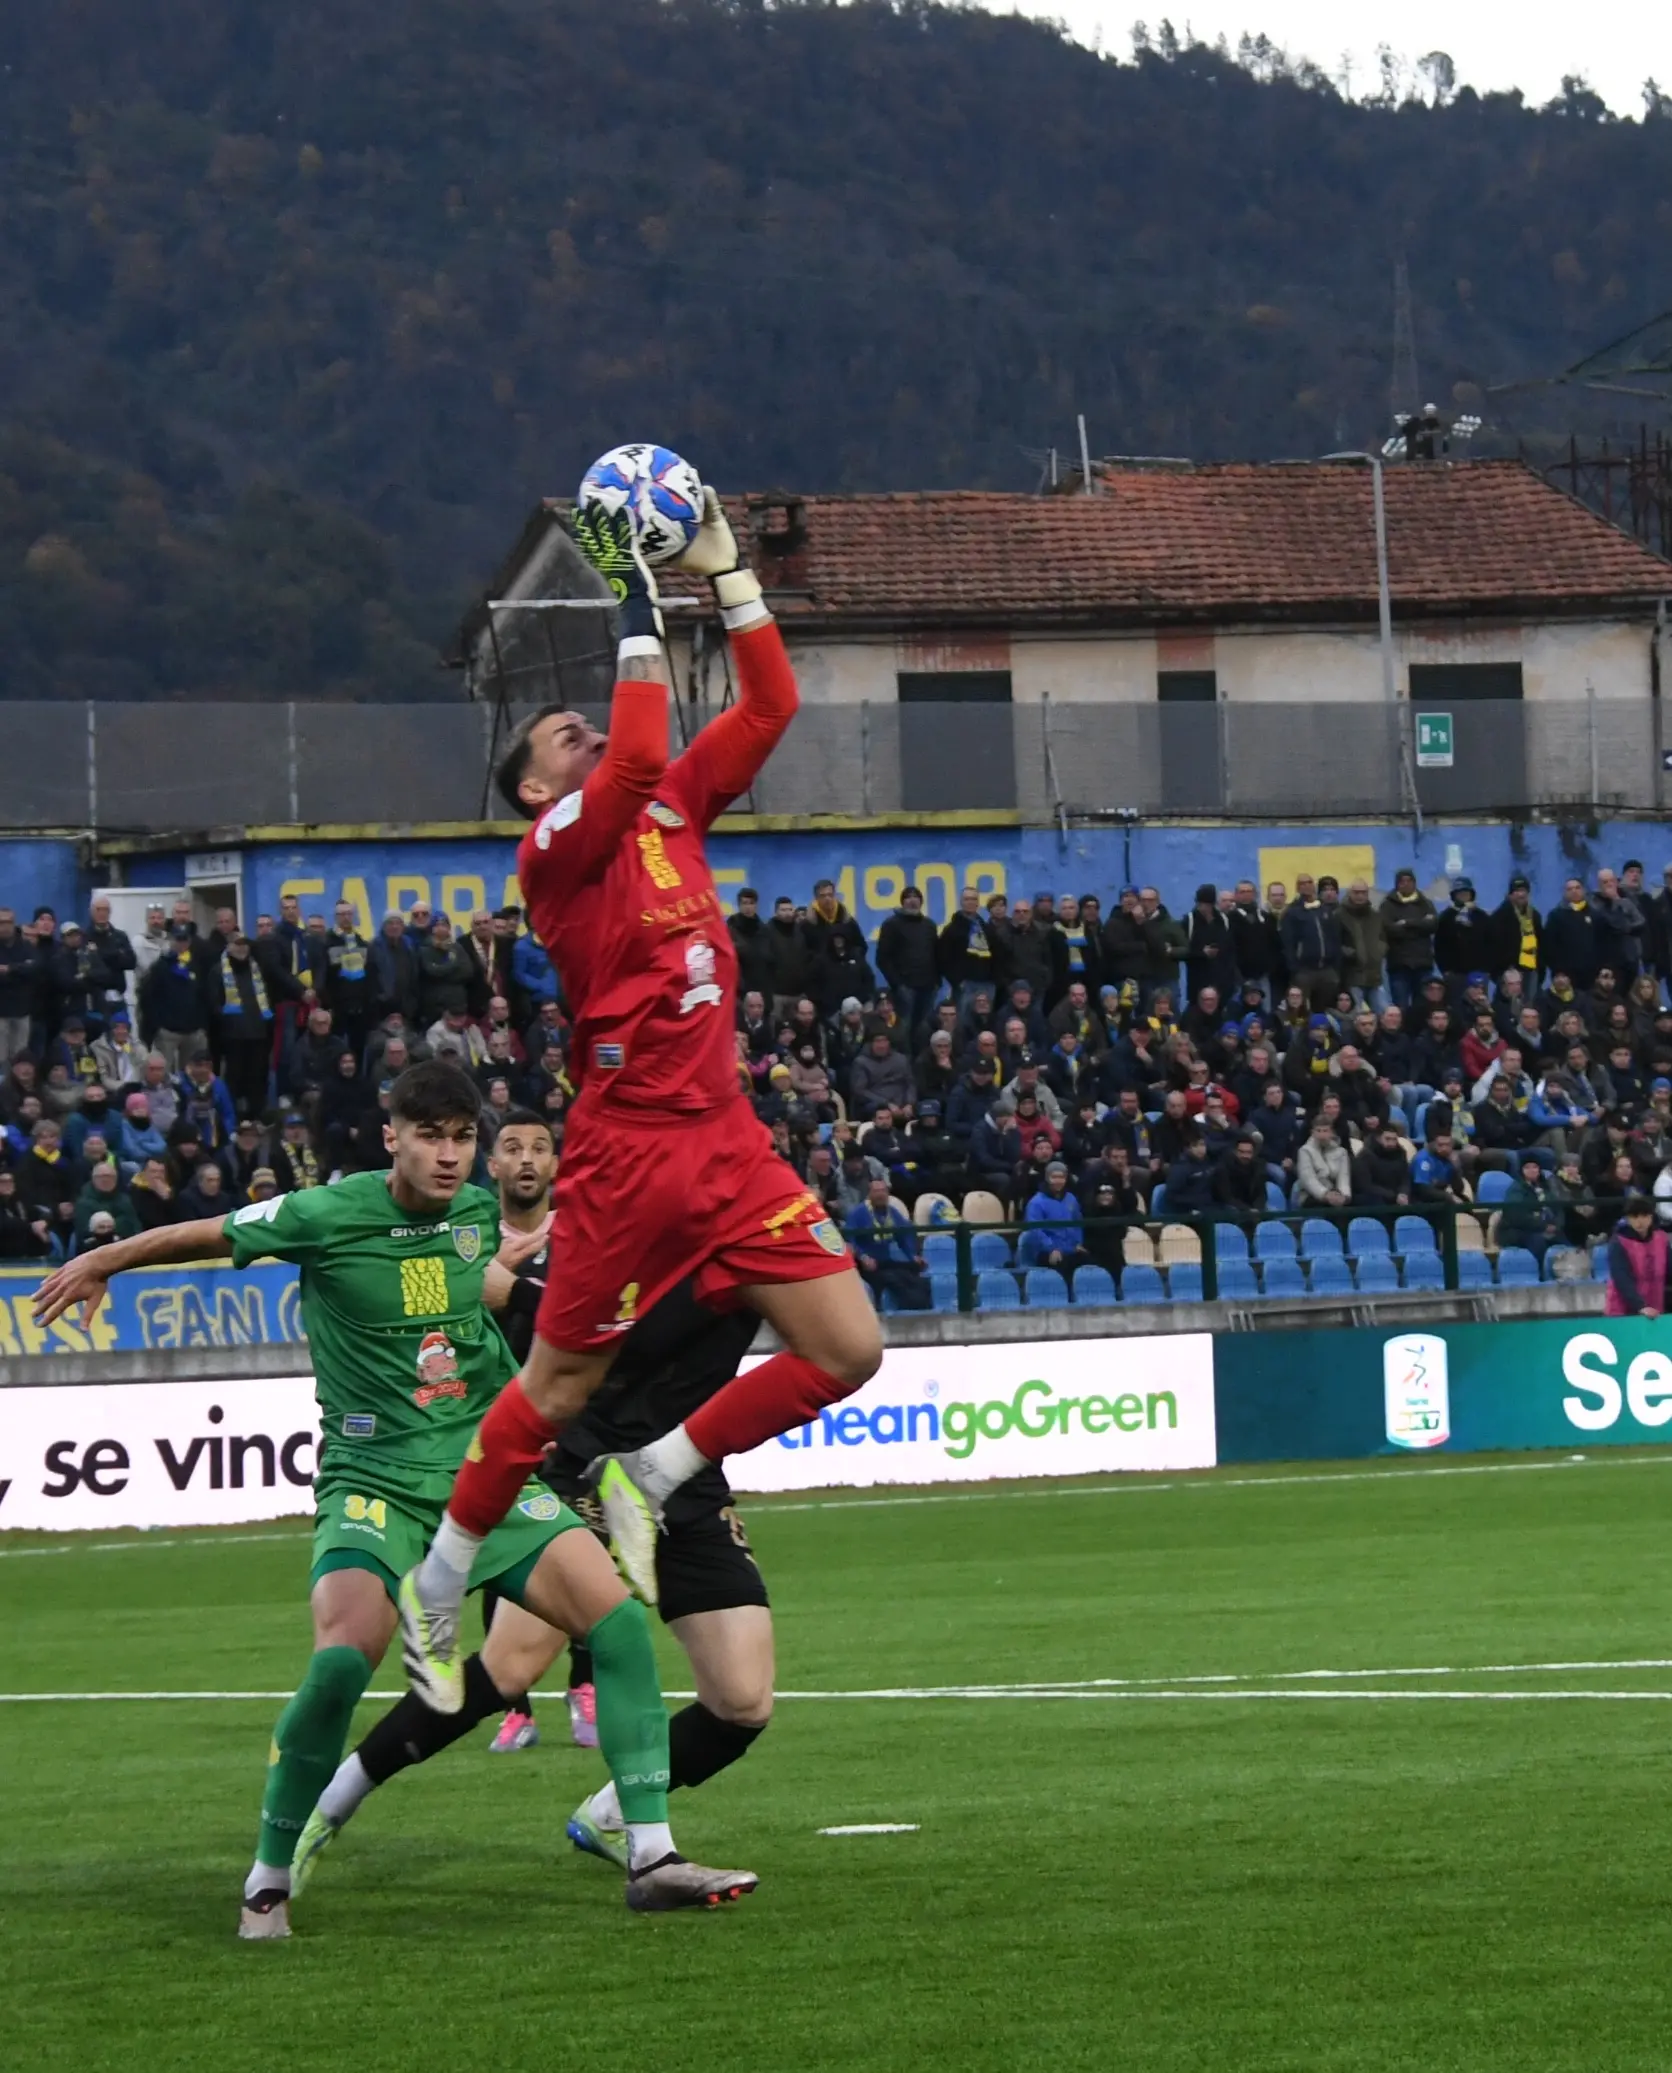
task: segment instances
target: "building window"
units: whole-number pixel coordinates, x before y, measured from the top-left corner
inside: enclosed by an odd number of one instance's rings
[[[897,673],[897,695],[901,703],[1012,703],[1012,681],[1010,671],[989,671],[904,671]]]
[[[1217,701],[1217,679],[1215,670],[1160,670],[1157,675],[1157,697],[1162,704],[1213,703]]]
[[[1454,702],[1487,700],[1500,701],[1520,701],[1524,697],[1521,663],[1413,664],[1409,670],[1411,704],[1444,705]]]

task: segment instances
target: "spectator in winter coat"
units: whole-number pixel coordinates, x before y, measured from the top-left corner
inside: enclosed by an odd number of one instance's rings
[[[1071,981],[1064,997],[1053,1009],[1047,1019],[1047,1032],[1053,1040],[1065,1030],[1072,1030],[1079,1041],[1079,1048],[1094,1062],[1102,1057],[1108,1045],[1108,1033],[1103,1020],[1084,982],[1077,979]]]
[[[1023,1140],[1014,1118],[989,1111],[976,1123],[969,1140],[969,1185],[975,1188],[988,1190],[1008,1201],[1013,1174],[1024,1156]]]
[[[1251,1222],[1266,1214],[1268,1177],[1266,1167],[1254,1135],[1248,1131],[1236,1133],[1229,1157],[1216,1164],[1213,1180],[1213,1196],[1218,1208],[1241,1222]]]
[[[1543,934],[1543,954],[1553,982],[1561,974],[1580,992],[1590,988],[1610,946],[1580,879],[1571,876],[1565,883],[1563,901],[1546,915]]]
[[[59,945],[46,964],[52,992],[48,1034],[55,1034],[70,1014],[80,1016],[88,1027],[101,1028],[107,995],[113,990],[120,994],[122,974],[111,975],[100,952],[90,943],[80,923],[72,920],[63,925]]]
[[[832,1020],[840,1013],[843,1000],[851,995],[864,1002],[873,999],[876,990],[874,977],[857,933],[846,927],[833,927],[823,934],[815,958],[811,993],[821,1015]]]
[[[236,1112],[227,1086],[214,1072],[210,1053],[205,1049],[194,1054],[177,1086],[179,1115],[196,1126],[206,1150],[217,1154],[229,1145],[236,1129]]]
[[[946,1120],[948,1134],[955,1144],[968,1148],[980,1123],[992,1109],[997,1098],[996,1076],[991,1062],[978,1058],[952,1089],[947,1103]]]
[[[1007,927],[1000,934],[1007,956],[1009,981],[1026,980],[1032,989],[1032,1000],[1043,1003],[1052,996],[1053,984],[1057,977],[1058,941],[1053,921],[1035,914],[1033,902],[1019,897],[1014,903]]]
[[[919,1311],[930,1308],[931,1294],[924,1261],[913,1225],[900,1206],[890,1200],[888,1182],[885,1178],[871,1180],[865,1203],[849,1212],[843,1230],[862,1278],[881,1295],[886,1294],[898,1310]]]
[[[851,915],[838,897],[834,882],[827,877],[816,881],[813,899],[808,907],[804,927],[815,960],[823,953],[831,935],[839,931],[851,940],[858,938],[859,933]]]
[[[1516,1174],[1500,1206],[1499,1247],[1520,1247],[1533,1253],[1542,1265],[1545,1254],[1562,1234],[1563,1211],[1548,1187],[1545,1167],[1536,1152],[1523,1155],[1516,1164]]]
[[[1657,1318],[1665,1312],[1669,1243],[1667,1233],[1655,1227],[1653,1202],[1635,1192],[1626,1198],[1623,1214],[1608,1244],[1609,1277],[1605,1295],[1605,1311],[1608,1316]]]
[[[121,1189],[119,1173],[115,1165],[107,1162],[95,1166],[75,1202],[73,1224],[75,1241],[78,1250],[86,1245],[90,1221],[95,1214],[106,1213],[114,1219],[114,1237],[123,1238],[137,1235],[141,1227],[130,1197]]]
[[[1511,877],[1505,901],[1492,913],[1487,941],[1489,951],[1488,966],[1495,974],[1511,970],[1519,971],[1527,996],[1531,996],[1538,986],[1543,964],[1543,925],[1531,899],[1530,881],[1522,874]]]
[[[1461,876],[1451,883],[1451,904],[1439,920],[1435,940],[1436,955],[1441,973],[1447,977],[1454,995],[1460,994],[1470,974],[1491,967],[1492,919],[1479,908],[1472,880]]]
[[[1475,1130],[1474,1141],[1482,1155],[1482,1163],[1505,1169],[1512,1169],[1520,1153],[1536,1145],[1540,1133],[1528,1114],[1515,1106],[1513,1086],[1505,1076],[1497,1075],[1491,1081],[1485,1098],[1474,1105]],[[1546,1152],[1538,1163],[1553,1162],[1553,1153]]]
[[[1507,1046],[1498,1031],[1490,1009],[1483,1009],[1476,1016],[1472,1027],[1461,1039],[1459,1058],[1466,1084],[1471,1086],[1485,1075],[1493,1063],[1501,1058]]]
[[[1157,888],[1144,885],[1139,892],[1138,906],[1146,949],[1146,960],[1141,996],[1146,1006],[1151,1005],[1158,991],[1164,987],[1172,998],[1177,998],[1178,968],[1188,949],[1188,931],[1183,923],[1174,919],[1162,903]]]
[[[1352,1183],[1348,1152],[1338,1141],[1334,1129],[1320,1116],[1315,1122],[1297,1157],[1298,1200],[1304,1205],[1345,1206],[1352,1200]]]
[[[9,1263],[45,1258],[51,1251],[51,1231],[49,1222],[36,1208],[24,1202],[18,1191],[16,1175],[9,1166],[0,1165],[0,1262]]]
[[[876,963],[907,1032],[909,1045],[914,1049],[926,1027],[940,984],[939,947],[934,923],[925,915],[923,894],[916,886],[906,887],[895,913],[882,925],[877,942]]]
[[[114,1010],[126,1007],[126,987],[129,975],[137,970],[137,956],[128,933],[113,926],[111,901],[101,894],[91,901],[87,942],[102,960],[105,976],[105,988],[96,1013],[105,1021]]]
[[[1606,868],[1599,871],[1593,905],[1599,936],[1600,963],[1612,966],[1622,985],[1629,985],[1642,962],[1646,920],[1637,902],[1621,890],[1616,873]]]
[[[180,1073],[191,1053],[206,1046],[209,1023],[209,1004],[202,970],[193,946],[190,925],[177,922],[171,926],[168,951],[153,962],[140,987],[140,1017],[142,1034],[152,1049],[161,1054],[171,1075]]]
[[[1455,1158],[1453,1140],[1443,1132],[1432,1139],[1418,1155],[1412,1166],[1413,1197],[1418,1202],[1449,1203],[1459,1207],[1469,1199]]]
[[[1147,980],[1150,954],[1137,888],[1129,886],[1122,891],[1118,905],[1105,922],[1102,937],[1102,967],[1107,985],[1141,987]]]
[[[289,1085],[292,1095],[298,1098],[319,1093],[326,1083],[337,1076],[337,1061],[347,1048],[343,1039],[333,1033],[331,1013],[322,1007],[316,1007],[309,1012],[306,1032],[294,1047],[289,1074]]]
[[[1406,1206],[1411,1200],[1412,1178],[1409,1158],[1400,1141],[1399,1132],[1391,1122],[1384,1122],[1378,1131],[1371,1135],[1352,1163],[1352,1195],[1355,1203],[1387,1207]]]
[[[1025,1226],[1041,1227],[1044,1234],[1031,1255],[1034,1264],[1046,1266],[1068,1275],[1087,1260],[1080,1202],[1069,1192],[1069,1168],[1063,1160],[1053,1158],[1046,1167],[1044,1184],[1026,1203],[1022,1219]]]
[[[130,1178],[127,1189],[129,1200],[141,1230],[149,1230],[181,1221],[181,1213],[176,1193],[169,1179],[165,1157],[159,1155],[147,1160],[138,1172]]]
[[[531,928],[526,928],[513,940],[510,961],[513,993],[537,1013],[543,1004],[557,1002],[559,979],[545,948]]]
[[[1393,891],[1381,904],[1389,989],[1396,1005],[1408,1010],[1423,979],[1432,971],[1438,916],[1431,900],[1418,890],[1415,873],[1407,868],[1397,872]]]
[[[36,949],[16,924],[15,910],[0,905],[0,1072],[4,1071],[16,1057],[29,1050],[37,989],[38,965]]]
[[[1296,897],[1283,911],[1280,936],[1284,959],[1294,984],[1299,985],[1314,1008],[1325,1009],[1332,1007],[1339,988],[1342,945],[1339,907],[1324,904],[1310,875],[1301,874],[1296,881]]]
[[[133,1089],[126,1096],[121,1117],[116,1127],[114,1141],[121,1179],[130,1182],[148,1161],[166,1157],[167,1145],[165,1134],[152,1118],[148,1097],[141,1089]]]
[[[418,967],[416,954],[408,941],[402,916],[392,911],[385,915],[380,932],[367,951],[367,964],[371,994],[372,1018],[380,1023],[396,1012],[404,1022],[415,1021],[418,1013]]]
[[[75,1200],[83,1183],[78,1164],[63,1150],[58,1122],[44,1116],[32,1125],[29,1150],[16,1162],[18,1193],[27,1206],[46,1222],[55,1240],[67,1250],[73,1236]]]
[[[1209,1159],[1206,1142],[1198,1128],[1191,1123],[1186,1130],[1178,1156],[1167,1166],[1165,1178],[1165,1213],[1170,1217],[1177,1215],[1211,1216],[1215,1207],[1214,1168]]]
[[[432,921],[427,939],[418,952],[418,1015],[420,1026],[428,1028],[449,1011],[467,1014],[473,973],[469,958],[454,938],[450,920],[442,914]]]
[[[1054,1011],[1070,989],[1077,984],[1084,986],[1093,1000],[1102,981],[1101,918],[1095,898],[1088,895],[1085,900],[1066,895],[1059,901],[1055,924],[1054,975],[1051,990],[1045,1003],[1048,1012]]]
[[[998,979],[997,946],[990,921],[982,909],[979,893],[973,886],[966,886],[961,893],[959,908],[942,927],[937,942],[938,969],[962,1001],[975,986],[985,986],[991,995],[996,994]]]
[[[1369,886],[1363,879],[1352,881],[1338,911],[1342,943],[1342,983],[1352,991],[1355,1000],[1375,1003],[1384,991],[1386,944],[1385,929],[1380,909],[1372,901]]]
[[[1198,886],[1188,923],[1187,946],[1187,992],[1194,1001],[1204,987],[1216,987],[1220,1001],[1231,998],[1238,982],[1232,934],[1228,918],[1219,908],[1217,888],[1209,882]]]
[[[1277,919],[1260,906],[1254,882],[1243,879],[1235,888],[1233,903],[1226,913],[1231,939],[1231,960],[1242,981],[1259,984],[1263,1006],[1271,1005],[1271,981],[1282,957]]]
[[[726,926],[737,955],[739,972],[738,989],[740,995],[758,991],[764,999],[773,992],[774,964],[768,922],[759,912],[759,893],[754,887],[743,887],[737,895],[737,911],[727,918]]]

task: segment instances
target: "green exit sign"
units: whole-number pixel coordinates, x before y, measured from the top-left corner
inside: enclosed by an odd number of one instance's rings
[[[1416,762],[1419,767],[1449,768],[1454,766],[1454,740],[1453,717],[1450,713],[1431,712],[1416,714]]]

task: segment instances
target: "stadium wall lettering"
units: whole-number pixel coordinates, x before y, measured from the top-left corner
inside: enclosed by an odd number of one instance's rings
[[[32,1296],[43,1275],[38,1269],[0,1269],[0,1356],[177,1349],[290,1343],[304,1340],[296,1268],[273,1262],[240,1273],[216,1267],[142,1269],[116,1278],[90,1325],[83,1325],[77,1312],[44,1329],[34,1322]]]
[[[1220,1462],[1347,1458],[1444,1450],[1455,1453],[1667,1443],[1672,1437],[1672,1320],[1567,1318],[1483,1324],[1439,1324],[1397,1331],[1370,1329],[1220,1335],[1215,1344],[1216,1429]]]
[[[1661,825],[1646,821],[1537,825],[1430,821],[1419,840],[1408,823],[1232,826],[1158,825],[1052,828],[880,828],[718,833],[712,857],[728,908],[740,886],[752,883],[768,901],[781,891],[805,901],[815,880],[828,875],[874,937],[908,879],[924,886],[930,913],[942,920],[965,883],[986,891],[1094,891],[1107,901],[1126,882],[1155,882],[1176,907],[1204,880],[1227,885],[1244,875],[1291,880],[1299,867],[1368,877],[1385,887],[1407,862],[1431,890],[1462,871],[1474,877],[1485,901],[1496,904],[1514,871],[1532,876],[1541,905],[1556,903],[1564,877],[1639,856],[1654,884],[1671,852]],[[403,911],[420,898],[462,920],[478,908],[516,900],[513,842],[494,838],[315,840],[299,838],[247,843],[241,848],[246,914],[275,909],[281,890],[297,891],[306,910],[329,914],[337,897],[348,899],[369,931],[391,907]],[[0,842],[0,898],[26,913],[44,902],[62,913],[81,903],[102,872],[80,871],[73,841],[43,839]],[[182,883],[184,851],[123,858],[127,883]]]

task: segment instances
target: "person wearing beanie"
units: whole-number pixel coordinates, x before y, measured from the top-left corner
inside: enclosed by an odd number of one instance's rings
[[[1536,992],[1543,967],[1543,924],[1531,897],[1530,881],[1524,874],[1510,877],[1505,900],[1493,911],[1488,925],[1486,966],[1495,979],[1505,971],[1520,971],[1528,998]]]
[[[1211,882],[1198,885],[1188,926],[1187,949],[1187,997],[1195,1002],[1204,987],[1213,986],[1222,1002],[1232,997],[1239,985],[1231,926],[1225,914],[1219,907],[1217,889]]]

